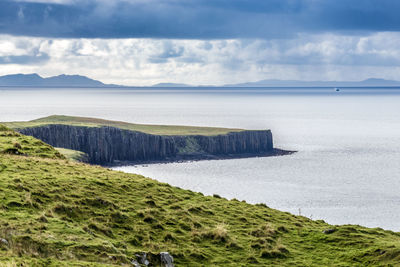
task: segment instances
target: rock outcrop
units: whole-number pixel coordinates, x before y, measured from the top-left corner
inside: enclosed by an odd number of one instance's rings
[[[142,252],[135,254],[136,258],[131,261],[131,264],[136,267],[145,266],[151,266],[170,267],[174,267],[173,259],[172,255],[169,254],[169,252],[161,252],[158,254],[149,253],[143,252]]]
[[[87,153],[90,163],[107,165],[115,163],[119,161],[142,162],[159,161],[173,161],[191,159],[203,159],[224,158],[266,154],[274,152],[273,145],[272,134],[270,130],[266,130],[231,132],[227,134],[211,136],[195,135],[177,136],[157,135],[111,127],[94,127],[74,126],[58,124],[50,124],[43,126],[19,129],[22,134],[33,136],[53,146],[77,150]]]

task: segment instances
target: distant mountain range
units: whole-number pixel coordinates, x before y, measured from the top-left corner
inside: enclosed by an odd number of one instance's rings
[[[255,82],[251,82],[235,84],[224,85],[224,87],[365,87],[388,86],[400,86],[400,81],[389,80],[372,78],[361,81],[309,81],[287,80],[263,80]]]
[[[126,87],[126,86],[111,84],[105,84],[99,81],[80,75],[64,75],[66,74],[45,78],[35,74],[16,74],[0,76],[0,86],[21,87],[97,87]],[[217,87],[381,87],[400,87],[400,81],[372,78],[361,81],[308,81],[286,80],[263,80],[255,82],[251,82],[235,84],[229,84]],[[159,83],[150,87],[166,88],[177,87],[193,87],[197,88],[206,87],[215,87],[211,85],[198,86],[194,86],[186,84],[174,83]]]
[[[0,76],[0,86],[23,87],[118,87],[118,85],[106,84],[96,80],[89,78],[85,76],[75,75],[66,75],[64,74],[56,76],[45,78],[42,77],[37,74],[13,74],[11,75]]]
[[[372,78],[361,81],[310,81],[288,80],[263,80],[255,82],[251,82],[234,84],[227,84],[218,87],[377,87],[381,86],[386,87],[396,87],[400,86],[400,81],[389,80]],[[205,85],[203,86],[194,86],[186,84],[164,83],[160,83],[152,86],[153,87],[214,87],[212,86]]]

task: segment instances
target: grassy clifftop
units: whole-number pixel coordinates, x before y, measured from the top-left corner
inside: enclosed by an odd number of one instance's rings
[[[264,205],[252,205],[236,200],[227,200],[218,196],[207,196],[178,188],[141,176],[112,171],[101,167],[72,162],[57,154],[56,150],[35,139],[16,134],[5,128],[0,133],[0,265],[77,266],[97,266],[128,265],[138,252],[150,252],[154,254],[167,250],[173,256],[176,266],[396,266],[400,260],[400,234],[380,229],[371,229],[355,225],[336,226],[268,208]],[[4,152],[6,147],[13,146],[13,142],[20,142],[22,154]]]
[[[52,124],[65,124],[75,126],[82,126],[95,127],[108,126],[151,134],[158,135],[203,135],[210,136],[224,134],[231,132],[235,132],[244,131],[241,129],[219,128],[211,127],[180,126],[164,125],[157,125],[135,124],[125,122],[104,120],[102,119],[56,115],[55,115],[26,122],[8,122],[3,124],[14,129],[41,126]]]

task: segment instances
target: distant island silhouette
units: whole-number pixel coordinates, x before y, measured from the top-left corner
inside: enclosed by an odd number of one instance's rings
[[[233,84],[227,84],[218,86],[214,85],[192,85],[181,83],[158,83],[151,86],[137,86],[133,85],[129,86],[112,84],[106,84],[100,81],[80,75],[69,75],[63,74],[45,78],[35,73],[30,74],[13,74],[2,76],[0,76],[0,86],[5,87],[88,87],[92,88],[111,87],[141,87],[164,88],[179,87],[183,88],[188,87],[192,88],[217,87],[267,87],[331,87],[335,88],[340,87],[396,87],[400,86],[400,81],[372,78],[360,81],[310,81],[288,80],[281,80],[273,79]]]

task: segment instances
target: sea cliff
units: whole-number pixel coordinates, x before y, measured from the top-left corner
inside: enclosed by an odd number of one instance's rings
[[[32,136],[41,140],[53,146],[77,150],[87,153],[89,158],[90,163],[106,165],[129,161],[130,162],[171,161],[193,159],[209,159],[264,155],[272,155],[274,152],[272,134],[270,130],[259,130],[255,131],[245,130],[241,131],[209,136],[203,135],[157,135],[107,126],[97,127],[77,126],[62,124],[51,124],[40,126],[17,129],[20,133]]]

